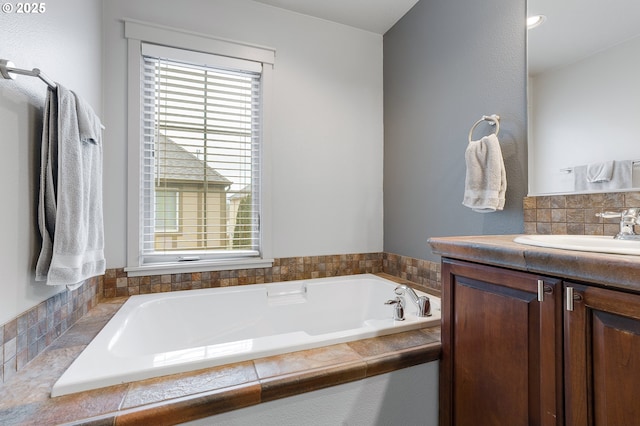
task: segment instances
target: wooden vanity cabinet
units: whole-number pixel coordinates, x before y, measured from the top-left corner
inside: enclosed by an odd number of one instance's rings
[[[562,408],[561,376],[562,372],[562,289],[560,280],[516,271],[444,258],[442,262],[442,352],[440,386],[440,424],[460,426],[549,425],[561,424]]]
[[[442,353],[440,385],[440,425],[471,425],[513,425],[621,426],[640,425],[640,295],[619,290],[586,285],[502,268],[443,258],[442,265]]]
[[[573,306],[568,306],[564,313],[565,363],[565,397],[566,425],[640,425],[640,403],[638,399],[640,395],[640,296],[619,291],[575,284],[565,282],[565,292],[569,289],[568,297],[573,291]]]

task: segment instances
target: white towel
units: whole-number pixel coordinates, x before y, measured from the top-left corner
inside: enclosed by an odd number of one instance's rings
[[[462,204],[476,212],[494,212],[504,208],[507,183],[505,167],[499,142],[496,135],[492,134],[477,141],[470,141],[465,153],[466,169],[465,190]]]
[[[587,165],[586,170],[586,178],[587,182],[593,183],[600,182],[607,182],[611,180],[613,175],[614,161],[605,161],[607,162],[595,163]]]
[[[75,285],[93,276],[104,274],[105,270],[102,200],[102,152],[101,123],[89,105],[74,93],[58,84],[57,92],[49,89],[44,113],[39,206],[38,210],[39,224],[43,240],[41,252],[36,267],[36,280],[45,281],[49,285]]]
[[[633,161],[629,160],[624,161],[614,161],[577,166],[573,168],[574,180],[574,190],[579,192],[582,191],[604,191],[626,189],[632,188],[632,179]]]

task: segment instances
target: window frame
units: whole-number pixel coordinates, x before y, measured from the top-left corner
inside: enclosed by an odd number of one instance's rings
[[[239,42],[225,40],[205,35],[133,20],[125,20],[124,25],[128,51],[128,135],[127,241],[127,265],[124,270],[131,276],[255,268],[270,267],[274,263],[271,254],[271,224],[270,173],[269,114],[272,101],[272,84],[275,49]],[[192,52],[196,55],[204,53],[262,63],[262,124],[260,167],[260,251],[258,256],[239,256],[232,253],[223,253],[213,259],[205,259],[187,262],[154,260],[145,262],[145,258],[142,254],[141,222],[140,217],[142,213],[141,201],[140,176],[143,160],[140,146],[142,113],[141,88],[140,74],[143,64],[142,46],[144,42]]]

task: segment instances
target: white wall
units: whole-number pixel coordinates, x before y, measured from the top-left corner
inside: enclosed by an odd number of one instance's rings
[[[46,85],[36,78],[19,77],[14,81],[0,79],[0,144],[3,150],[0,160],[0,181],[4,182],[0,220],[3,225],[0,243],[0,325],[63,289],[59,287],[48,287],[33,280],[35,263],[40,247],[40,238],[37,226],[36,211],[38,188],[40,143],[42,124],[42,108],[46,94]],[[19,68],[40,68],[47,76],[73,90],[87,100],[99,115],[102,109],[101,76],[101,0],[66,0],[46,3],[47,9],[42,15],[10,14],[0,13],[0,59],[10,59]]]
[[[246,0],[189,0],[178,2],[158,2],[150,0],[112,0],[104,2],[104,84],[105,90],[104,119],[108,129],[105,139],[105,223],[107,268],[125,267],[126,241],[126,44],[121,18],[130,18],[276,49],[272,132],[271,199],[273,210],[273,257],[282,257],[371,252],[382,251],[382,169],[383,165],[382,82],[382,36]]]
[[[531,78],[529,85],[530,107],[529,144],[530,180],[529,194],[573,192],[573,175],[560,172],[565,168],[608,160],[640,160],[640,101],[640,80],[638,76],[640,68],[640,36],[629,41],[570,65],[548,71]]]

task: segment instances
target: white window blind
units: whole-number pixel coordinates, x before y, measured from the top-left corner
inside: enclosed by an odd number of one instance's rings
[[[143,56],[141,78],[142,100],[142,138],[140,243],[142,264],[187,260],[255,257],[260,255],[260,170],[261,64],[210,55],[143,44]]]

